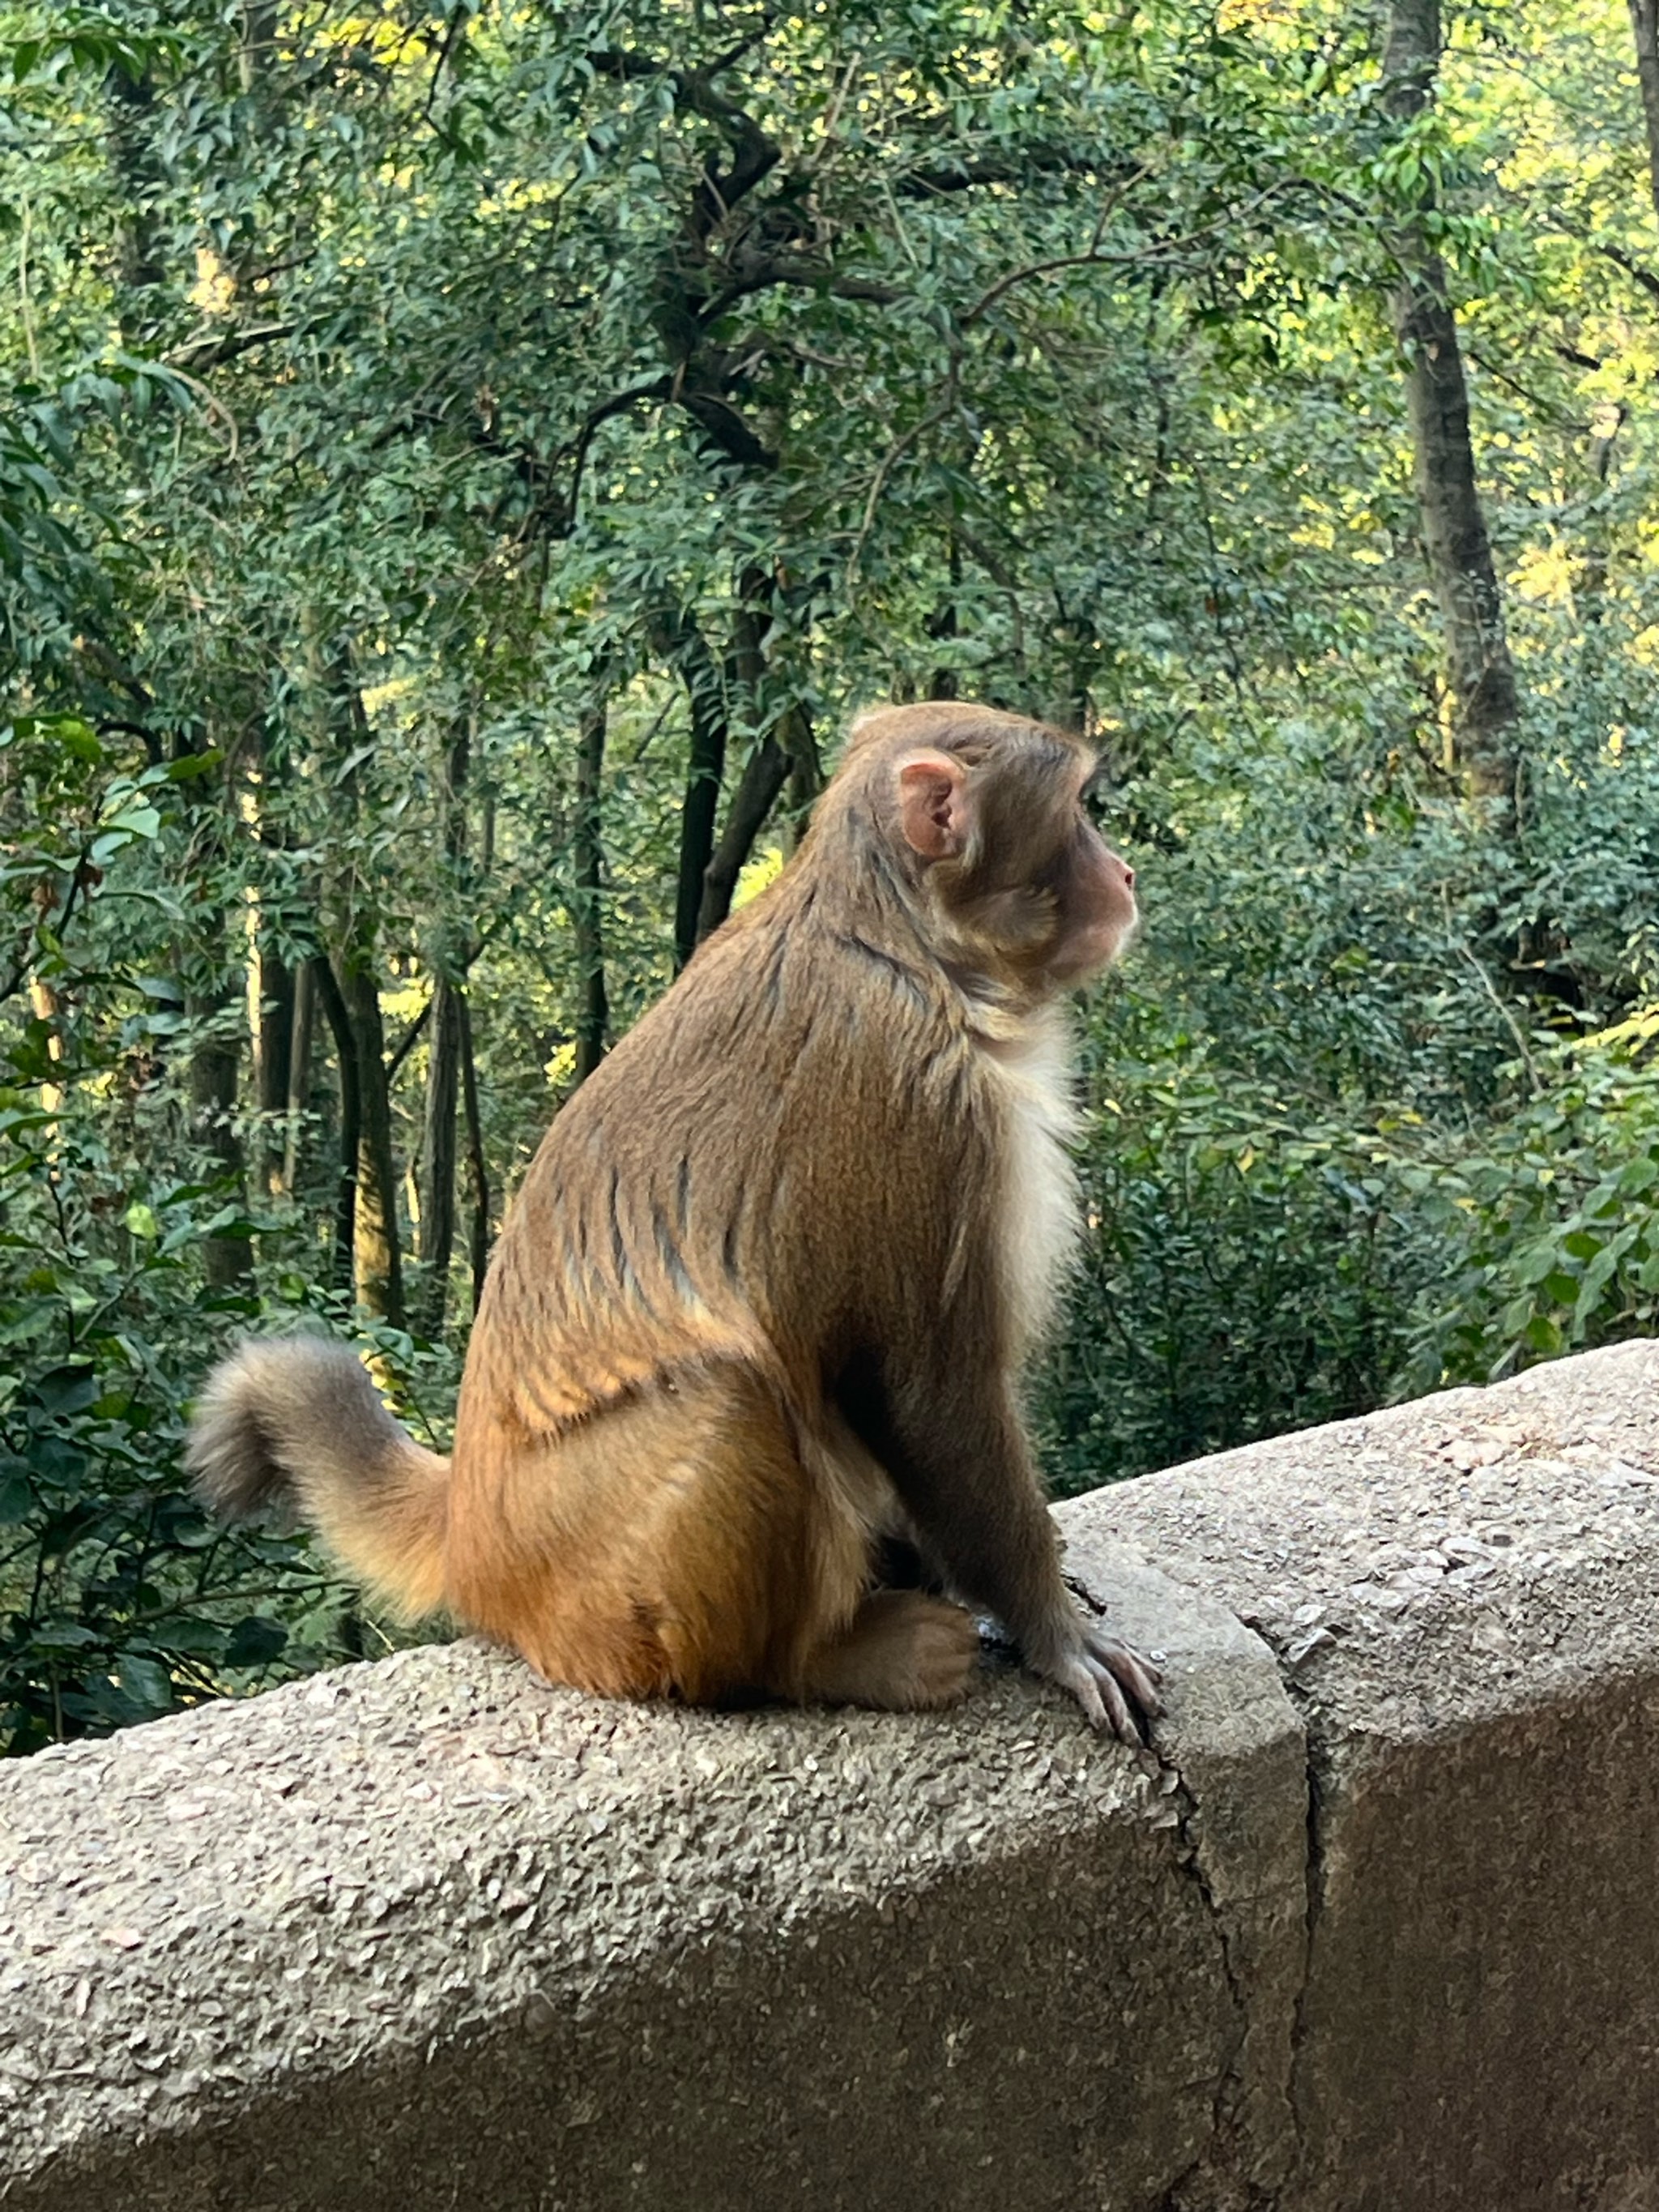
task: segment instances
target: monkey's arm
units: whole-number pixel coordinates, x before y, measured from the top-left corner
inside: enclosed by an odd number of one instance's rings
[[[963,1596],[994,1613],[1018,1644],[1029,1666],[1072,1692],[1094,1724],[1135,1744],[1143,1740],[1134,1711],[1149,1720],[1161,1711],[1157,1668],[1081,1613],[1061,1578],[1056,1537],[1011,1387],[1003,1376],[957,1371],[946,1389],[898,1389],[883,1395],[881,1454],[933,1556]]]

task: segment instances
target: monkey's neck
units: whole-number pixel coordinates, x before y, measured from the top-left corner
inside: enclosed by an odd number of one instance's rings
[[[1067,1034],[1062,1010],[1052,993],[1034,994],[1028,987],[987,975],[973,967],[943,962],[942,969],[960,1001],[965,1025],[975,1040],[999,1057],[1021,1055],[1035,1043],[1064,1042]]]

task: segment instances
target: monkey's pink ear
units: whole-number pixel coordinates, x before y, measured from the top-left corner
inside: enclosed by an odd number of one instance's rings
[[[967,843],[969,814],[962,763],[942,752],[928,751],[908,756],[899,765],[900,828],[908,845],[924,860],[937,860],[958,857]]]

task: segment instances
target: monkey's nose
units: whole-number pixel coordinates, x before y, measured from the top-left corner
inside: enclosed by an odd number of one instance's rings
[[[1126,888],[1132,890],[1134,885],[1135,878],[1134,871],[1126,864],[1123,869],[1124,882]]]

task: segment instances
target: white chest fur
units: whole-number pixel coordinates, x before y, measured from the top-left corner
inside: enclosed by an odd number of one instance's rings
[[[1043,1334],[1051,1321],[1057,1294],[1075,1252],[1079,1225],[1077,1179],[1066,1147],[1079,1120],[1073,1101],[1071,1042],[1062,1015],[1055,1012],[1032,1019],[1017,1036],[983,1041],[980,1054],[1003,1121],[1004,1155],[1000,1233],[1013,1340],[1022,1352]]]

